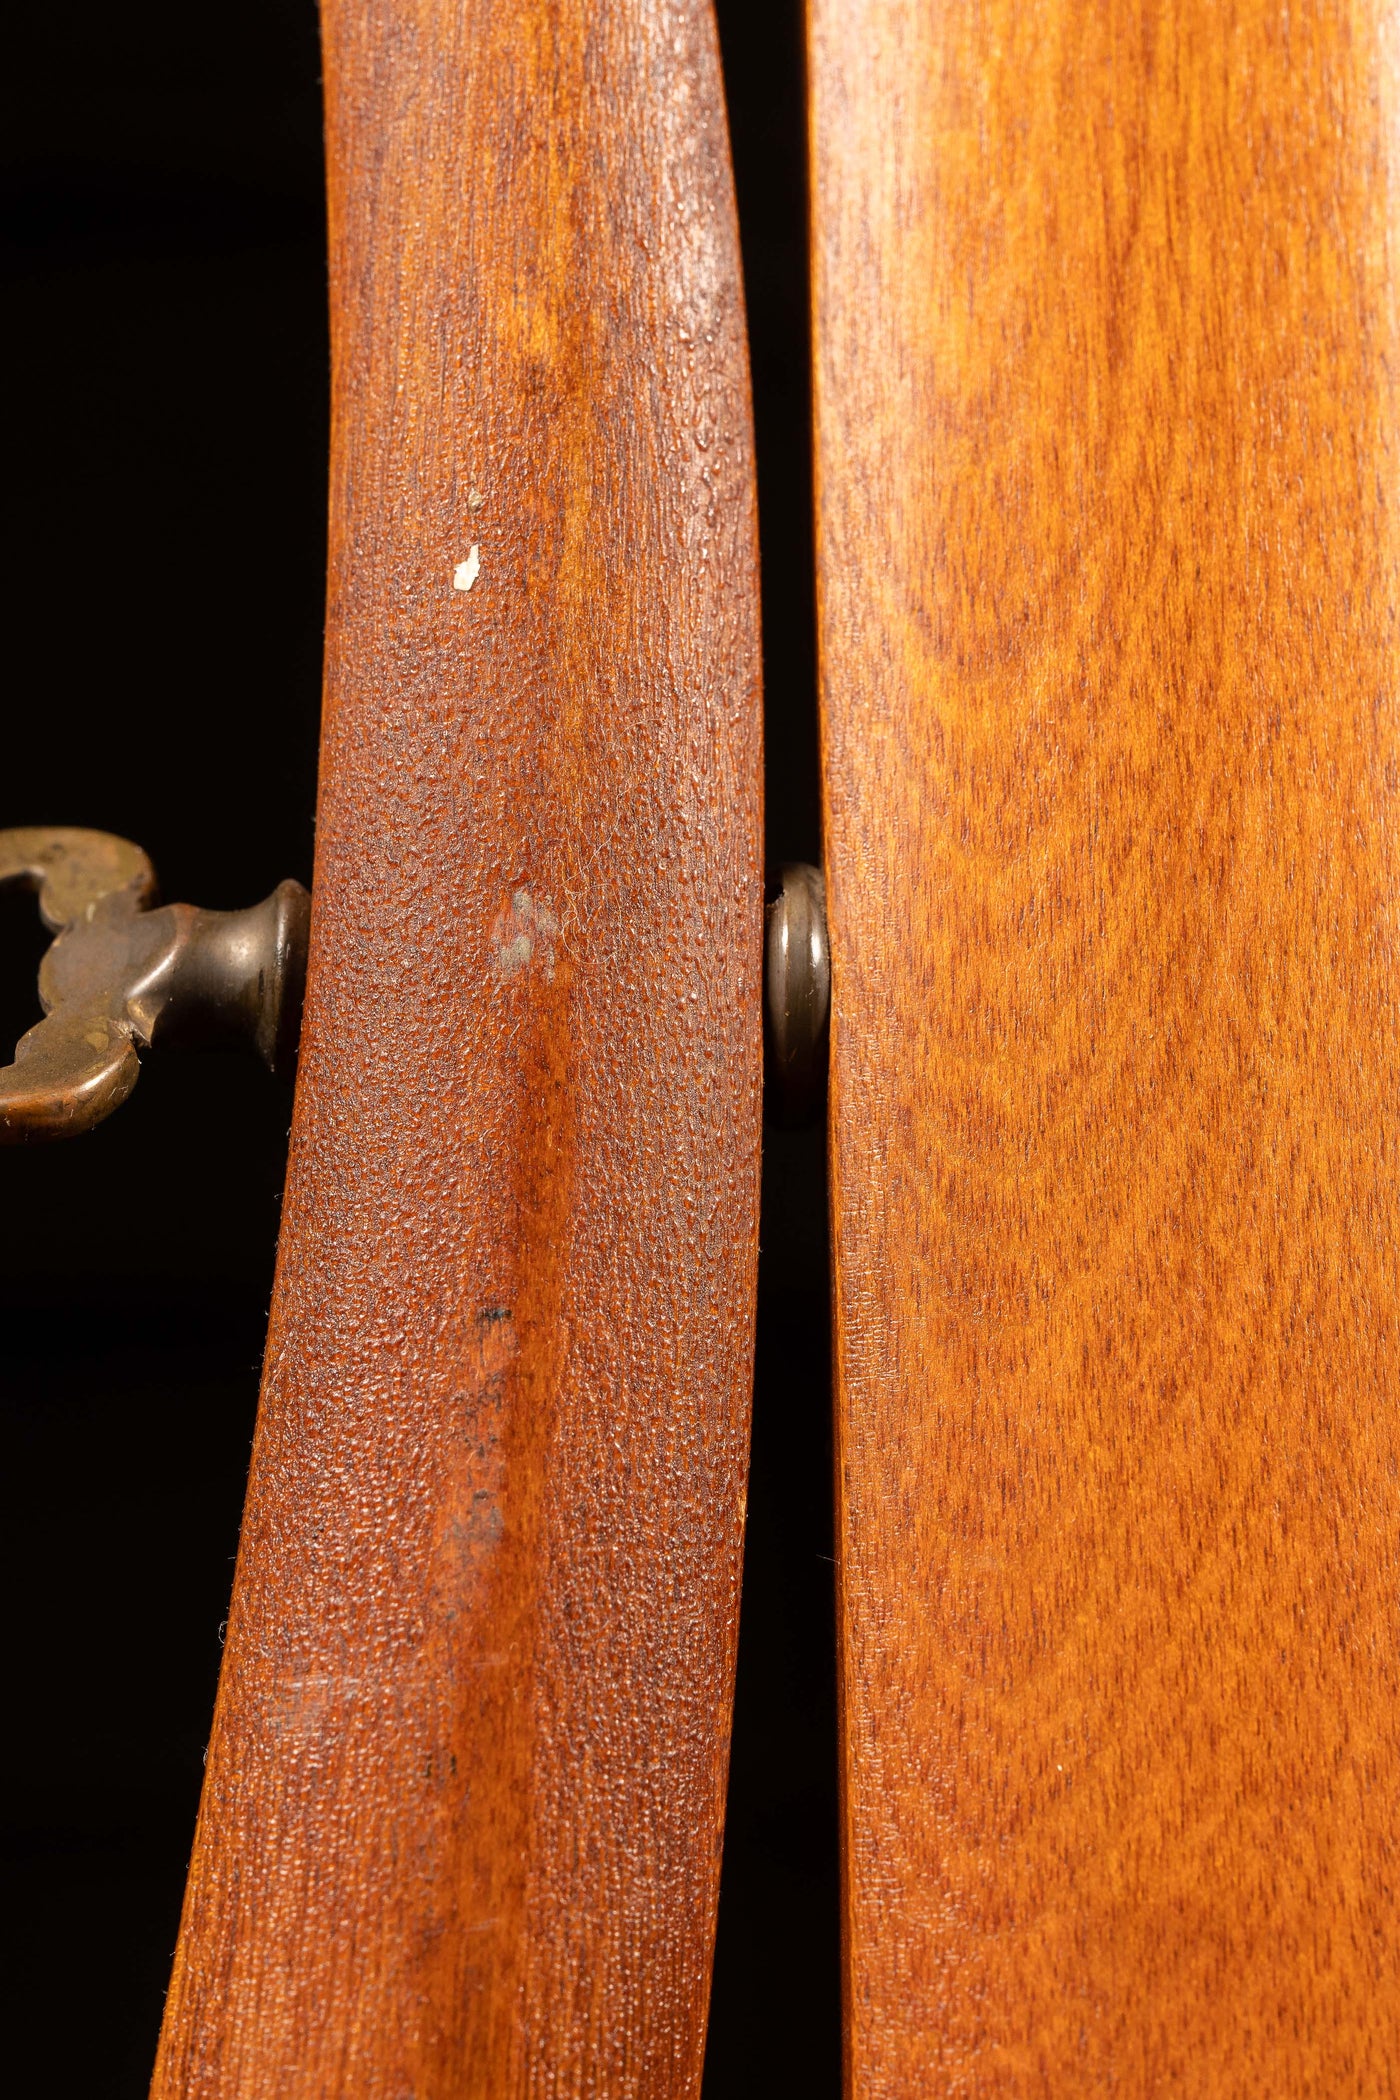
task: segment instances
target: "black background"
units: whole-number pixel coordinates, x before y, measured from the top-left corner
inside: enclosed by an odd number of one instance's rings
[[[154,857],[166,896],[231,908],[311,870],[325,526],[327,345],[317,30],[310,0],[243,0],[231,9],[68,0],[8,23],[0,167],[7,300],[3,336],[6,694],[0,739],[0,824],[76,822],[137,838]],[[136,2100],[146,2088],[176,1927],[227,1607],[275,1244],[290,1095],[249,1060],[215,1054],[150,1059],[138,1093],[112,1122],[72,1146],[0,1153],[0,1583],[7,1721],[0,1733],[7,1993],[0,2075],[51,2100]],[[768,1134],[753,1461],[737,1705],[705,2100],[834,2095],[840,2088],[827,1289],[821,1136]],[[808,422],[801,0],[722,0],[719,8],[750,306],[763,537],[769,858],[818,858]],[[38,1014],[33,978],[43,944],[31,897],[0,896],[0,1057]]]

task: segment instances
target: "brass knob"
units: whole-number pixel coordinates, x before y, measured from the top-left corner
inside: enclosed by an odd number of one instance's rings
[[[793,1127],[813,1120],[821,1113],[825,1096],[830,990],[824,879],[821,869],[807,864],[784,865],[771,885],[766,916],[765,1003],[768,1044],[769,1120]]]
[[[274,1070],[294,1060],[305,976],[310,897],[300,884],[287,880],[263,903],[241,912],[211,912],[180,904],[155,909],[156,877],[148,857],[135,845],[107,834],[66,827],[0,831],[0,887],[22,884],[36,889],[43,922],[57,935],[39,970],[39,993],[46,1017],[21,1040],[12,1064],[0,1069],[0,1143],[23,1143],[76,1134],[93,1128],[128,1097],[139,1074],[138,1047],[177,1041],[247,1040]]]

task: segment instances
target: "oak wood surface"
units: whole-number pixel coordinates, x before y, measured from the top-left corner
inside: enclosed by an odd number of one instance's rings
[[[1378,0],[811,0],[819,589],[833,980],[832,1111],[849,2091],[854,2095],[1379,2095],[1400,2090],[1400,1650],[1400,1225],[1396,920],[1397,18]]]
[[[448,2100],[484,2094],[678,2096],[698,2091],[718,1869],[740,1560],[755,1269],[760,1068],[760,751],[754,493],[737,246],[715,39],[706,1],[326,0],[324,16],[334,374],[328,649],[310,983],[265,1382],[205,1790],[154,2088],[159,2100]]]

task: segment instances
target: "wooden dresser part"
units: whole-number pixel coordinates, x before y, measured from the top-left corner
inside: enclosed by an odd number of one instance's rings
[[[738,253],[715,36],[707,1],[325,0],[334,384],[328,655],[311,964],[286,1209],[249,1497],[199,1828],[153,2093],[161,2100],[491,2100],[564,2094],[666,2100],[698,2094],[717,1886],[740,1566],[756,1258],[761,1060],[760,725],[755,503]]]
[[[940,0],[812,0],[819,579],[833,988],[833,1147],[849,2093],[857,2100],[1006,2095],[1378,2096],[1400,2077],[1400,970],[1397,947],[1400,127],[1396,13],[1372,0]]]

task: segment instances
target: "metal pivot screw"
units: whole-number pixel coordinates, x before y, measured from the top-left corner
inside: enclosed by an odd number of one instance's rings
[[[821,1111],[825,1095],[830,994],[830,972],[823,873],[810,864],[786,864],[770,884],[766,913],[765,1002],[768,1043],[769,1119],[790,1128],[812,1121]]]
[[[305,977],[310,898],[300,883],[284,881],[264,903],[243,911],[213,913],[182,904],[155,909],[155,870],[141,849],[109,834],[69,828],[0,830],[0,887],[21,884],[37,890],[41,917],[57,936],[39,968],[39,993],[46,1017],[20,1041],[13,1064],[0,1069],[0,1143],[23,1143],[80,1133],[94,1127],[126,1099],[139,1077],[138,1046],[180,1041],[248,1040],[273,1070],[295,1058]]]

